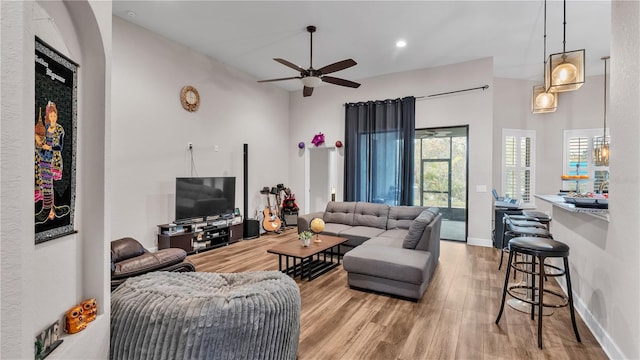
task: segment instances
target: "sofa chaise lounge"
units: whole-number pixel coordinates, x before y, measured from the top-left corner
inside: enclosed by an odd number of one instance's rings
[[[298,232],[307,231],[312,218],[322,218],[325,223],[324,234],[344,237],[348,239],[340,251],[344,254],[343,267],[348,273],[348,285],[353,288],[369,290],[417,300],[421,298],[428,285],[437,265],[440,251],[440,237],[441,215],[438,208],[430,208],[414,206],[391,206],[384,204],[361,202],[330,202],[325,211],[298,216]]]

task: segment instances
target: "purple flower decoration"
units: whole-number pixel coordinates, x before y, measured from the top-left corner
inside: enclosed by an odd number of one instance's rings
[[[323,144],[325,140],[324,138],[324,134],[320,133],[319,133],[314,136],[312,141],[311,142],[313,145],[317,147]]]

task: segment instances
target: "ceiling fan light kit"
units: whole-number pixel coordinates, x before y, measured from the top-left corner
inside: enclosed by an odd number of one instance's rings
[[[312,88],[317,86],[321,84],[322,81],[321,78],[314,76],[306,76],[308,77],[303,77],[301,80],[302,84],[306,87],[310,87]]]
[[[313,58],[313,34],[316,30],[316,26],[307,26],[307,31],[310,35],[310,65],[307,70],[286,60],[281,58],[274,58],[273,60],[282,64],[299,72],[300,76],[263,80],[257,82],[270,82],[295,79],[300,79],[303,85],[303,97],[311,96],[314,88],[324,82],[330,83],[336,85],[354,88],[358,88],[361,84],[348,80],[325,75],[349,68],[358,64],[352,59],[347,59],[323,67],[319,69],[314,69],[312,64]]]
[[[584,84],[585,78],[585,49],[566,52],[566,0],[563,3],[564,10],[563,31],[563,49],[562,53],[551,54],[545,67],[545,87],[547,91],[556,93],[560,92],[573,91],[578,89]]]

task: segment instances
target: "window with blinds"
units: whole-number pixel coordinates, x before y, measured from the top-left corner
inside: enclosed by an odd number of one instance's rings
[[[535,177],[535,163],[534,159],[535,149],[535,130],[503,129],[502,190],[505,196],[521,200],[524,206],[530,205],[534,205],[533,195],[535,191],[534,181]]]
[[[609,163],[601,161],[597,156],[598,150],[604,143],[609,144],[609,136],[603,137],[603,129],[580,129],[576,130],[565,130],[564,135],[564,174],[581,176],[581,179],[563,180],[562,189],[582,193],[608,191],[609,167]]]
[[[574,176],[588,176],[589,144],[589,138],[587,137],[577,136],[568,138],[568,157],[569,161],[566,167],[566,174]],[[586,181],[580,180],[573,180],[566,183],[563,189],[581,193],[586,192],[587,186]]]

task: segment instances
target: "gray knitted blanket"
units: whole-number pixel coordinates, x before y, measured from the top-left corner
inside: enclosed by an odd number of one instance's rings
[[[129,279],[111,294],[111,333],[110,356],[113,360],[141,359],[296,359],[300,328],[300,295],[298,286],[290,277],[276,271],[239,273],[188,273],[156,272]]]

